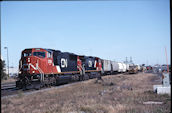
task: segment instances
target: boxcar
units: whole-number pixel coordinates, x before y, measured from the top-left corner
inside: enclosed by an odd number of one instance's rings
[[[112,72],[111,61],[109,60],[104,60],[103,58],[102,63],[102,65],[104,74],[108,74]]]
[[[113,72],[118,72],[119,68],[119,66],[117,62],[113,61],[111,61],[112,69]]]
[[[119,66],[118,72],[123,72],[123,64],[120,62],[118,62],[118,68]]]
[[[126,72],[127,68],[127,65],[124,63],[122,63],[123,67],[123,71],[121,72]]]
[[[129,69],[129,64],[126,64],[126,70],[128,73]]]

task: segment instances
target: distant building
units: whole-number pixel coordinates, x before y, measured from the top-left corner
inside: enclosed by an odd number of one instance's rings
[[[156,67],[160,67],[160,65],[158,64],[153,65]]]
[[[13,66],[9,67],[9,74],[10,76],[14,76],[18,74],[18,67],[11,67]],[[6,72],[7,74],[7,71]]]

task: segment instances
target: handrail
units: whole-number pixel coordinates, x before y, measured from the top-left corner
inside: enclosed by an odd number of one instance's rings
[[[36,67],[41,74],[41,82],[45,81],[44,80],[44,74],[42,70],[40,69],[38,60],[37,59]]]
[[[22,66],[23,68],[22,61],[21,60],[19,61],[21,66],[19,69],[18,73],[21,72]]]
[[[41,82],[45,81],[44,80],[44,74],[42,70],[38,67],[38,70],[41,74]]]
[[[82,74],[82,67],[80,66],[76,66],[79,68],[80,74],[81,76]]]

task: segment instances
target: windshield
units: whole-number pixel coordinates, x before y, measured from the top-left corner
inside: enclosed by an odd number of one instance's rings
[[[26,51],[22,53],[22,57],[32,56],[31,55],[31,51]]]
[[[33,56],[39,56],[37,57],[45,58],[45,52],[35,52],[34,51]]]

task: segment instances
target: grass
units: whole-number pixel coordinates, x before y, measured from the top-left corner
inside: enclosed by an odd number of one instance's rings
[[[19,91],[17,92],[18,98],[22,98],[23,96],[23,92],[21,91]]]
[[[38,113],[146,113],[144,112],[153,113],[167,113],[171,112],[171,96],[167,95],[158,95],[153,92],[153,88],[152,84],[159,84],[152,79],[158,77],[152,74],[140,73],[139,74],[125,75],[119,74],[121,75],[105,76],[103,78],[104,82],[100,81],[96,84],[96,79],[93,79],[62,88],[58,89],[55,89],[43,92],[39,92],[35,94],[31,94],[26,96],[23,94],[18,93],[18,97],[6,98],[1,100],[1,113],[11,113],[26,112],[31,113],[29,112]],[[164,103],[161,105],[145,105],[142,103],[146,101],[160,101]]]

